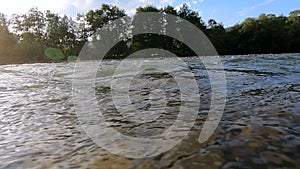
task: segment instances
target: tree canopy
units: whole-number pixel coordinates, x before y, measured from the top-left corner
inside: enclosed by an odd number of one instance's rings
[[[262,14],[255,18],[247,18],[242,22],[230,27],[225,28],[222,24],[213,19],[208,20],[206,24],[198,12],[190,9],[185,3],[177,10],[171,6],[160,8],[153,6],[137,7],[136,14],[131,17],[127,16],[125,10],[113,5],[103,4],[97,9],[91,10],[84,14],[78,14],[76,20],[69,16],[56,14],[49,11],[41,11],[36,8],[31,8],[26,14],[15,14],[9,17],[0,12],[0,64],[11,63],[19,63],[57,61],[51,57],[53,52],[49,54],[49,51],[55,51],[54,53],[59,53],[59,60],[67,60],[71,58],[76,58],[84,44],[90,38],[94,38],[95,33],[105,25],[116,19],[124,17],[135,19],[137,14],[143,12],[158,12],[162,14],[171,14],[187,20],[204,32],[211,41],[220,55],[249,54],[282,53],[300,53],[300,10],[291,11],[289,16],[269,14]],[[104,58],[122,58],[134,52],[148,48],[159,48],[171,51],[179,56],[191,56],[195,53],[179,40],[173,39],[167,36],[148,33],[140,35],[131,36],[127,36],[120,42],[113,47]],[[154,22],[161,23],[161,30],[168,31],[166,24],[166,18],[162,18]],[[142,26],[152,27],[145,21],[140,21]]]

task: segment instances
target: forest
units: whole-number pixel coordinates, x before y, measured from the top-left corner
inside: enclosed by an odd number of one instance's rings
[[[84,44],[102,27],[109,22],[125,16],[127,16],[126,11],[116,6],[107,4],[103,4],[98,9],[89,11],[83,14],[77,14],[76,18],[64,15],[60,15],[49,11],[41,11],[36,8],[31,8],[26,14],[15,14],[10,17],[0,12],[0,64],[23,63],[48,62],[53,62],[65,61],[71,58],[76,58]],[[161,8],[157,8],[153,6],[140,7],[136,9],[136,13],[143,12],[157,12],[174,15],[187,20],[203,31],[213,44],[220,55],[270,54],[285,53],[300,53],[300,10],[296,10],[289,13],[289,16],[269,14],[262,14],[254,18],[248,18],[241,22],[231,27],[225,27],[221,22],[211,19],[206,22],[202,19],[198,12],[192,10],[184,3],[178,11],[173,6],[168,6]],[[111,59],[116,58],[123,58],[136,51],[148,48],[160,48],[168,50],[179,56],[191,56],[196,55],[187,46],[179,41],[159,35],[151,34],[144,34],[126,38],[115,46],[106,54],[105,58]],[[51,55],[55,55],[60,57],[51,57]],[[134,14],[131,18],[135,18]]]

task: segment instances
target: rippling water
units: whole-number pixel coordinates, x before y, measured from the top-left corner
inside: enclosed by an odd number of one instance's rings
[[[227,100],[223,117],[217,129],[210,139],[205,144],[198,144],[197,139],[209,108],[210,100],[210,93],[209,80],[205,70],[201,63],[199,58],[184,58],[195,76],[201,93],[201,103],[196,124],[188,135],[181,143],[171,150],[153,158],[137,159],[130,159],[110,154],[99,147],[85,134],[78,121],[72,100],[72,81],[74,64],[59,63],[55,64],[0,65],[0,168],[114,168],[118,169],[129,168],[196,168],[220,168],[224,169],[235,168],[245,169],[252,168],[299,168],[300,162],[300,55],[280,55],[278,56],[229,56],[221,58],[225,69],[227,81]],[[169,127],[176,118],[180,104],[179,89],[172,77],[167,74],[139,74],[132,82],[130,88],[130,96],[135,107],[140,110],[146,110],[149,106],[149,96],[155,88],[161,88],[160,80],[168,80],[163,89],[168,100],[166,112],[158,119],[139,125],[132,123],[119,115],[112,102],[110,88],[105,77],[113,72],[105,67],[106,72],[99,70],[96,80],[96,93],[99,105],[107,120],[115,128],[125,134],[133,136],[146,136],[159,134]],[[104,64],[108,67],[114,67],[118,65],[119,61],[108,61]],[[183,73],[187,70],[179,69]]]

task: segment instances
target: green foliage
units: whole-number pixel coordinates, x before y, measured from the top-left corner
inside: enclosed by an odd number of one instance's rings
[[[224,53],[228,54],[252,54],[275,53],[299,52],[299,45],[295,45],[299,36],[300,29],[293,27],[294,21],[291,21],[293,15],[289,17],[281,16],[277,16],[273,14],[262,14],[257,18],[248,18],[243,22],[229,29],[225,34],[236,37],[230,41],[230,38],[226,48],[229,51]],[[299,26],[300,24],[294,24]]]
[[[55,47],[61,49],[65,55],[69,55],[71,50],[75,47],[76,41],[75,29],[75,25],[74,21],[66,16],[61,17],[56,14],[54,14],[49,11],[48,10],[46,14],[47,24],[48,22],[46,37],[46,45],[49,46]]]
[[[56,62],[64,60],[75,61],[82,47],[89,38],[97,38],[96,32],[100,29],[104,31],[111,31],[112,27],[104,26],[112,21],[120,18],[126,16],[125,11],[113,5],[103,4],[99,9],[91,10],[85,14],[78,14],[75,22],[71,17],[58,15],[49,11],[42,12],[35,8],[30,9],[26,14],[14,14],[9,21],[6,15],[0,13],[0,64],[7,63],[17,63],[40,62],[51,60]],[[178,16],[178,22],[180,22],[180,18],[184,18],[199,28],[206,34],[220,54],[251,54],[274,53],[300,52],[300,10],[291,11],[289,16],[277,16],[273,14],[262,14],[255,18],[248,18],[240,23],[228,28],[224,28],[223,24],[211,19],[206,23],[203,21],[198,12],[190,9],[187,4],[183,4],[178,10],[171,6],[167,6],[162,8],[157,8],[153,6],[138,7],[135,13],[146,12],[156,12]],[[104,57],[108,59],[116,59],[123,58],[134,52],[148,48],[159,48],[167,50],[179,56],[189,56],[194,55],[194,52],[184,44],[178,40],[162,35],[151,34],[151,33],[132,36],[127,32],[122,32],[114,32],[114,37],[108,37],[119,41]],[[141,28],[146,27],[150,29],[158,29],[167,32],[174,28],[168,27],[168,17],[163,14],[161,19],[155,20],[139,20],[134,14],[133,18],[127,17],[125,21],[132,19],[140,23]],[[159,27],[148,24],[150,23],[158,23]],[[121,40],[120,35],[124,35]],[[125,24],[117,26],[125,26]]]
[[[148,33],[149,34],[136,35],[131,39],[132,43],[130,48],[130,52],[134,52],[142,49],[153,48],[159,48],[167,50],[179,56],[193,56],[196,54],[192,50],[183,43],[178,40],[163,35],[159,35]],[[198,12],[189,9],[187,4],[183,4],[179,11],[174,9],[176,8],[169,6],[159,9],[153,6],[140,7],[136,9],[136,13],[145,12],[157,12],[175,15],[178,16],[178,22],[180,22],[180,18],[184,18],[202,30],[205,30],[205,25],[200,16]],[[150,30],[153,29],[158,29],[162,32],[166,32],[168,35],[168,31],[174,31],[168,29],[174,29],[165,25],[168,25],[168,20],[167,16],[163,16],[158,20],[150,20],[153,18],[147,18],[147,20],[137,20],[138,19],[135,15],[133,18],[137,23],[141,23],[139,28],[141,29],[146,28]],[[162,26],[159,27],[148,24],[151,23],[155,23]]]
[[[90,32],[90,36],[94,33],[100,28],[102,27],[110,21],[112,21],[122,17],[126,16],[125,11],[120,9],[116,6],[109,5],[107,4],[102,4],[101,9],[91,10],[85,15],[85,20],[88,24],[91,27],[87,30]]]
[[[76,62],[77,60],[77,56],[73,55],[69,56],[68,55],[67,61],[68,63],[72,62]]]
[[[299,53],[300,51],[300,10],[296,10],[291,12],[289,18],[288,16],[287,22],[289,27],[288,32],[289,30],[289,35],[291,40],[290,49],[291,52],[295,52]]]
[[[49,58],[49,60],[57,62],[57,61],[61,61],[65,58],[63,53],[60,49],[56,48],[48,48],[45,50],[45,54],[46,56],[48,60]]]
[[[20,40],[25,41],[30,41],[30,42],[34,41],[41,44],[44,40],[44,32],[46,25],[45,19],[44,17],[44,13],[40,11],[36,8],[31,8],[26,14],[20,15],[14,15],[11,22],[14,32],[15,33],[19,36]],[[31,34],[31,35],[30,39],[26,39],[25,35],[23,34]]]

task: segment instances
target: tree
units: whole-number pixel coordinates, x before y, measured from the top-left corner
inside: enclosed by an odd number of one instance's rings
[[[138,30],[146,30],[144,29],[151,30],[158,29],[162,31],[162,26],[163,26],[162,19],[158,20],[153,20],[155,19],[150,17],[146,18],[142,18],[138,15],[143,12],[160,12],[160,10],[154,6],[148,5],[149,6],[142,7],[138,7],[136,10],[136,14],[133,18],[133,23],[138,23],[133,30],[134,33]],[[145,34],[141,34],[133,36],[132,39],[131,52],[133,52],[144,49],[151,48],[162,48],[162,40],[160,35],[149,33]],[[157,27],[157,25],[161,26],[161,27]]]
[[[9,23],[5,14],[1,13],[0,14],[0,31],[3,32],[8,32],[8,29]]]
[[[190,22],[204,32],[214,45],[220,54],[250,54],[296,52],[300,52],[300,10],[291,11],[289,16],[270,14],[262,14],[255,18],[247,18],[242,22],[231,27],[224,28],[223,24],[211,19],[206,24],[197,11],[191,10],[187,4],[183,4],[178,10],[171,6],[160,8],[153,6],[138,7],[132,21],[139,23],[133,28],[130,27],[131,18],[125,15],[125,11],[113,5],[103,4],[99,9],[91,10],[85,14],[78,14],[76,21],[67,16],[61,16],[50,11],[42,12],[35,8],[31,8],[27,13],[19,15],[13,15],[12,19],[8,20],[6,15],[0,13],[0,63],[17,63],[45,61],[44,54],[45,49],[57,48],[62,51],[65,61],[68,55],[78,55],[85,42],[92,38],[110,40],[118,43],[106,52],[105,58],[122,58],[133,52],[148,48],[161,48],[169,51],[179,56],[189,56],[194,55],[193,51],[179,39],[174,39],[165,35],[171,32],[180,36],[180,31],[177,26],[185,19]],[[139,18],[138,15],[143,12],[156,12],[161,14],[159,19],[147,18]],[[148,33],[131,36],[137,29],[157,30],[159,34]],[[168,19],[167,13],[176,16],[176,21]],[[117,22],[112,21],[123,18]],[[105,44],[101,44],[105,49]]]
[[[189,9],[189,7],[186,3],[184,4],[183,4],[177,12],[177,16],[186,20],[193,24],[193,25],[197,27],[204,33],[206,33],[206,27],[204,22],[198,12],[193,10]],[[194,56],[195,54],[187,45],[178,40],[177,39],[175,43],[177,48],[178,49],[176,53],[181,56]],[[179,21],[180,23],[180,20]]]
[[[176,17],[177,13],[177,10],[173,7],[168,5],[168,6],[161,9],[161,12],[166,14],[175,15]]]
[[[61,17],[56,14],[54,14],[49,11],[46,12],[47,28],[46,39],[46,43],[48,47],[56,47],[62,50],[65,56],[68,56],[73,48],[75,47],[76,41],[75,28],[76,30],[75,23],[72,19],[73,18],[68,18],[66,15],[62,17]]]
[[[24,41],[33,42],[32,39],[27,40],[23,35],[24,34],[31,34],[34,38],[34,42],[42,43],[44,41],[45,27],[46,27],[44,14],[36,8],[31,8],[26,14],[20,15],[14,15],[13,20],[12,18],[13,29],[15,33],[19,35],[20,39],[20,40]]]
[[[22,56],[23,59],[27,61],[29,60],[34,62],[43,60],[44,59],[43,55],[45,47],[45,37],[46,25],[45,20],[44,13],[40,11],[36,8],[31,8],[26,14],[20,15],[13,15],[13,17],[11,21],[12,27],[14,32],[18,37],[19,42],[16,48],[16,52],[19,52]]]
[[[286,24],[286,18],[282,16],[277,17],[273,14],[261,14],[257,19],[253,18],[248,18],[242,23],[240,39],[241,49],[243,53],[273,53],[286,52],[290,45],[290,40]]]
[[[240,35],[241,37],[241,25],[239,24],[237,24],[233,26],[225,29],[226,33],[225,34],[226,38],[225,39],[226,52],[222,53],[221,51],[221,54],[229,55],[244,54],[241,52],[241,48],[242,48],[240,44],[241,44]]]
[[[11,33],[10,33],[8,29],[9,23],[6,16],[2,13],[0,13],[0,63],[11,63],[13,62],[13,58],[12,57],[14,49],[17,43],[17,40],[15,36]]]
[[[84,18],[86,23],[87,23],[86,28],[86,33],[87,37],[91,37],[92,38],[97,39],[99,35],[99,33],[103,33],[106,31],[114,32],[112,37],[106,37],[107,40],[119,41],[121,36],[125,36],[127,35],[126,28],[126,23],[122,24],[118,23],[120,25],[114,25],[121,29],[117,29],[112,25],[107,25],[110,23],[115,20],[122,18],[126,18],[126,19],[123,21],[128,23],[127,18],[124,10],[121,9],[116,6],[106,4],[102,4],[101,9],[91,10],[86,14]],[[115,50],[111,50],[107,53],[106,54],[105,58],[116,58],[123,57],[123,55],[126,55],[127,51],[126,40],[126,36],[124,39],[115,46],[112,48]],[[101,32],[96,32],[101,29],[103,31]],[[110,30],[114,30],[115,31],[110,31]],[[126,49],[125,51],[125,47],[126,45]]]
[[[190,9],[189,8],[187,4],[183,4],[180,8],[180,9],[177,14],[180,17],[190,22],[196,26],[201,30],[204,32],[206,31],[206,27],[204,22],[201,17],[197,11],[194,11]]]
[[[289,28],[289,33],[291,40],[291,44],[290,51],[293,52],[300,52],[300,10],[296,10],[291,12],[290,13],[290,14],[287,20],[287,21]]]
[[[225,54],[228,52],[226,44],[228,42],[228,38],[226,32],[226,31],[222,23],[217,23],[214,19],[210,19],[208,22],[208,26],[206,32],[207,35],[215,47],[219,54]]]
[[[132,51],[137,51],[142,49],[151,48],[160,48],[168,50],[180,56],[191,56],[195,54],[188,46],[180,41],[180,39],[174,39],[164,35],[171,31],[175,31],[179,33],[176,29],[176,25],[184,19],[190,22],[196,26],[204,32],[206,31],[206,27],[199,14],[199,13],[190,9],[187,4],[183,4],[181,8],[177,11],[174,7],[168,6],[164,8],[159,9],[153,6],[140,7],[136,9],[136,14],[133,19],[138,23],[141,23],[137,29],[158,29],[161,33],[160,35],[154,34],[149,33],[141,35],[137,35],[133,37],[131,47]],[[150,18],[144,19],[146,18],[142,18],[138,21],[136,16],[142,12],[156,12],[162,14],[160,19],[156,20]],[[167,14],[174,15],[178,17],[176,22],[171,21],[168,18]],[[154,23],[155,27],[154,27],[148,23]],[[170,27],[169,24],[172,24]],[[168,22],[173,22],[169,23]]]
[[[85,15],[86,22],[87,22],[89,27],[88,29],[89,33],[88,35],[90,36],[95,33],[98,29],[102,27],[110,21],[112,21],[122,17],[126,16],[125,11],[121,9],[120,9],[116,6],[114,6],[106,4],[102,4],[101,9],[91,10]]]

